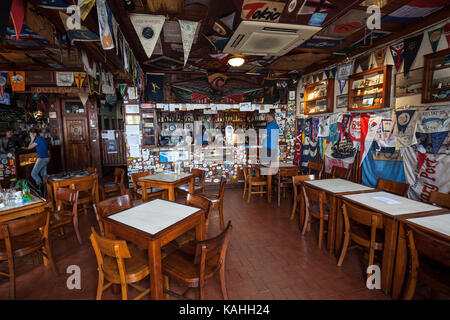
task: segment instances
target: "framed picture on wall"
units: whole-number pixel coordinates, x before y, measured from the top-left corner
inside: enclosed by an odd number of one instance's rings
[[[348,104],[348,94],[343,94],[345,95],[340,95],[336,97],[336,107],[337,109],[342,108],[347,108]]]
[[[419,68],[415,69],[409,71],[408,76],[407,74],[406,78],[403,72],[397,73],[395,76],[395,96],[398,97],[421,94],[422,90],[423,68]]]
[[[294,90],[290,90],[289,93],[289,101],[293,101],[296,100],[296,91]]]

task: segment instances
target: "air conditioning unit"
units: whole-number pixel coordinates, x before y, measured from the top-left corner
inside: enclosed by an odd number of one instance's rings
[[[223,52],[232,54],[255,55],[282,56],[300,45],[322,29],[321,27],[302,25],[276,23],[272,23],[253,21],[247,21],[243,20],[240,24],[228,42]]]

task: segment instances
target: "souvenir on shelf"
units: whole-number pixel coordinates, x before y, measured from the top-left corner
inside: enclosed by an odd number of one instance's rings
[[[156,125],[156,121],[155,110],[153,109],[142,109],[142,119],[143,141],[143,147],[147,147],[151,146],[152,147],[156,146],[157,142],[157,133],[155,129]]]
[[[328,113],[332,112],[333,108],[334,100],[334,79],[329,80],[325,80],[305,86],[305,97],[304,110],[305,114],[313,114]]]
[[[422,97],[422,103],[429,103],[446,101],[450,101],[450,48],[445,50],[424,56],[424,71]]]
[[[355,110],[376,109],[389,107],[391,95],[391,87],[392,67],[391,65],[351,75],[349,79],[348,110],[351,111]]]

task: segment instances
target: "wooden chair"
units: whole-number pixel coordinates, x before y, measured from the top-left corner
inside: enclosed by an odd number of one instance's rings
[[[300,190],[300,194],[298,191],[298,187],[301,186],[303,181],[315,180],[315,176],[311,174],[312,175],[299,175],[292,177],[293,191],[294,194],[293,199],[293,207],[291,213],[290,219],[292,220],[294,218],[297,207],[298,202],[302,201],[302,204],[304,204],[304,200],[302,192]],[[303,205],[300,207],[303,208]]]
[[[384,191],[402,196],[407,197],[408,192],[409,188],[409,184],[392,181],[380,178],[377,183],[376,188]]]
[[[105,200],[105,196],[112,193],[119,193],[120,191],[120,184],[124,184],[125,171],[121,168],[116,167],[114,170],[114,182],[110,183],[104,184],[101,189],[102,197],[103,200]]]
[[[309,161],[307,166],[308,170],[308,175],[314,174],[311,172],[313,171],[317,172],[313,175],[315,175],[317,179],[321,179],[321,178],[323,171],[323,166],[322,164],[317,162],[313,162]]]
[[[98,282],[96,299],[101,300],[103,291],[113,284],[121,284],[122,300],[128,300],[128,284],[141,292],[134,300],[138,300],[150,293],[150,289],[146,289],[136,284],[150,274],[147,252],[144,250],[137,250],[132,247],[128,247],[126,241],[122,240],[113,240],[105,238],[97,234],[92,226],[91,229],[92,233],[90,237],[93,248],[97,259],[98,267]],[[104,285],[105,279],[110,282]]]
[[[351,170],[350,168],[345,168],[337,166],[333,166],[331,171],[331,175],[333,179],[339,178],[348,180],[350,176]]]
[[[205,232],[207,235],[208,231],[209,219],[209,214],[211,206],[211,201],[201,195],[187,194],[186,205],[187,205],[199,208],[205,211]],[[182,234],[180,237],[176,238],[173,242],[177,247],[181,247],[191,241],[195,241],[196,235],[195,229],[191,229],[186,233]]]
[[[325,229],[325,222],[328,222],[329,218],[329,209],[327,209],[328,205],[325,192],[315,189],[311,188],[304,184],[302,186],[303,195],[305,200],[305,213],[306,211],[303,227],[302,234],[304,235],[310,223],[310,218],[315,218],[319,220],[319,230],[318,247],[321,248],[323,240],[324,233],[328,232],[326,227]],[[315,203],[318,203],[318,208],[317,206]]]
[[[89,167],[85,169],[87,172],[92,173],[97,173],[97,168],[93,167]]]
[[[248,190],[248,198],[247,202],[250,203],[251,195],[254,194],[258,194],[262,195],[267,193],[268,186],[267,181],[267,177],[265,176],[260,176],[258,168],[250,167],[252,168],[248,168],[248,186],[247,184]],[[253,187],[257,187],[259,191],[253,191]],[[264,188],[265,186],[265,190],[263,190]]]
[[[250,168],[250,166],[245,166],[243,170],[244,182],[244,188],[242,197],[245,199],[245,195],[247,191],[248,187],[248,168]]]
[[[79,195],[79,191],[68,188],[61,188],[61,187],[57,189],[55,198],[56,206],[56,210],[51,213],[50,220],[50,230],[60,229],[61,235],[64,235],[64,231],[63,227],[69,224],[73,224],[74,230],[78,241],[81,246],[82,240],[80,235],[78,221],[78,209],[77,204]]]
[[[286,193],[286,189],[291,188],[292,186],[292,177],[296,176],[298,173],[298,168],[279,168],[278,170],[277,179],[274,180],[276,185],[277,185],[278,201],[278,206],[280,206],[281,194],[282,189],[283,191],[283,196],[285,199]]]
[[[115,197],[104,200],[95,204],[94,205],[94,210],[97,221],[99,226],[100,233],[103,237],[105,235],[104,231],[104,227],[102,219],[108,216],[125,210],[133,207],[131,199],[132,199],[130,195],[127,194]]]
[[[134,196],[134,200],[142,199],[142,185],[140,181],[137,181],[141,178],[147,176],[151,174],[150,171],[144,171],[146,172],[131,173],[131,178],[133,186]],[[147,187],[147,194],[148,198],[158,197],[159,196],[165,199],[169,196],[167,196],[167,191],[166,189],[156,188],[149,187],[148,189]]]
[[[220,275],[221,290],[224,299],[228,300],[225,277],[225,270],[226,254],[232,227],[229,221],[226,229],[217,236],[207,240],[199,242],[195,246],[185,250],[177,250],[167,256],[162,262],[162,271],[165,277],[173,278],[175,281],[189,288],[180,297],[186,298],[187,291],[191,288],[199,287],[199,295],[201,300],[205,299],[204,287],[208,280],[212,278],[218,271]],[[178,296],[179,295],[169,290],[169,282],[166,278],[165,285],[165,292]]]
[[[435,235],[425,230],[416,228],[405,223],[405,228],[409,250],[409,267],[408,278],[404,294],[403,299],[408,300],[413,299],[418,279],[432,289],[450,296],[450,244],[448,238],[435,233]]]
[[[49,237],[49,223],[50,217],[49,212],[45,211],[40,213],[26,217],[6,222],[0,223],[0,261],[8,261],[9,273],[0,272],[1,275],[9,278],[9,299],[16,299],[16,283],[15,268],[16,258],[31,254],[36,255],[38,252],[48,259],[51,269],[56,276],[60,275],[53,259]],[[35,262],[39,261],[35,258]]]
[[[375,251],[383,251],[383,232],[381,232],[384,228],[382,215],[378,213],[356,206],[345,200],[343,202],[343,210],[344,224],[345,228],[343,245],[337,266],[342,266],[343,261],[348,250],[359,247],[369,251],[368,265],[374,265]],[[349,247],[350,242],[355,243],[355,246]]]
[[[431,204],[432,204],[450,209],[450,194],[446,194],[436,191],[432,191],[430,194],[428,202]]]
[[[217,208],[219,212],[221,230],[224,230],[225,228],[224,220],[223,207],[224,196],[226,184],[226,178],[222,177],[221,177],[219,185],[219,190],[218,194],[208,194],[206,193],[202,195],[204,198],[208,199],[211,203],[211,204],[210,208],[212,212],[212,209]]]
[[[70,184],[70,189],[77,190],[79,191],[78,202],[77,200],[78,209],[81,205],[83,208],[85,216],[91,203],[92,204],[96,203],[95,190],[98,188],[96,179],[89,179],[91,180],[86,180],[73,183]]]
[[[194,194],[202,194],[205,192],[204,191],[206,172],[205,170],[197,169],[192,169],[191,172],[194,176],[194,181],[195,179],[194,186]],[[176,188],[176,194],[180,194],[185,195],[189,194],[189,184],[185,184]]]

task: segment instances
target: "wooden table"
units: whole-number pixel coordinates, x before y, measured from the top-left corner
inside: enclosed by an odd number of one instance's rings
[[[168,199],[171,201],[175,201],[175,188],[184,184],[189,183],[189,193],[194,193],[194,175],[189,173],[184,173],[178,174],[170,172],[172,173],[158,173],[151,175],[139,178],[138,181],[140,181],[142,185],[142,198],[144,202],[148,200],[147,192],[147,188],[154,187],[159,188],[168,189]]]
[[[349,195],[343,195],[339,197],[359,206],[379,213],[383,215],[384,232],[385,236],[383,246],[381,273],[381,284],[382,288],[386,294],[391,294],[395,255],[396,254],[399,224],[399,221],[403,219],[433,215],[437,213],[447,212],[448,210],[435,206],[382,191]]]
[[[196,232],[196,238],[199,242],[205,239],[205,212],[197,208],[184,205],[169,201],[157,199],[110,216],[104,219],[105,232],[108,237],[117,237],[134,243],[148,249],[148,254],[150,270],[150,280],[151,298],[160,300],[164,299],[163,288],[163,282],[161,256],[161,247],[178,237],[189,230],[195,228]]]
[[[302,182],[313,188],[322,191],[324,191],[330,204],[329,213],[327,247],[331,254],[336,247],[335,254],[340,254],[338,252],[342,243],[341,239],[336,242],[336,235],[338,232],[342,232],[342,220],[339,215],[340,207],[340,201],[336,196],[376,191],[375,189],[364,185],[355,183],[347,180],[338,178],[338,179],[309,180]],[[300,218],[300,226],[304,225],[303,224],[304,217],[301,213]]]
[[[267,189],[268,187],[267,194],[267,199],[268,203],[271,203],[272,199],[272,177],[273,175],[277,175],[285,169],[294,168],[298,168],[296,165],[282,162],[280,162],[276,168],[276,166],[272,167],[267,166],[259,163],[260,173],[262,169],[264,172],[266,176],[267,174],[267,185],[268,183]]]
[[[50,203],[54,209],[56,204],[55,199],[56,192],[59,187],[69,187],[73,183],[91,180],[95,178],[97,186],[95,190],[95,203],[99,202],[98,178],[98,173],[89,173],[89,175],[83,176],[76,176],[67,178],[57,179],[50,176],[47,180],[47,191],[49,203]]]
[[[438,213],[424,217],[412,218],[401,220],[399,225],[397,249],[395,260],[395,266],[393,278],[392,293],[391,295],[393,299],[400,299],[403,290],[406,275],[408,256],[407,242],[405,229],[405,225],[410,225],[416,228],[424,230],[433,234],[437,234],[441,236],[446,237],[450,246],[450,210],[446,213]]]
[[[47,200],[38,196],[32,195],[32,200],[28,202],[24,203],[16,204],[12,206],[7,206],[3,208],[0,208],[0,222],[3,222],[31,215],[43,212],[48,204]]]

